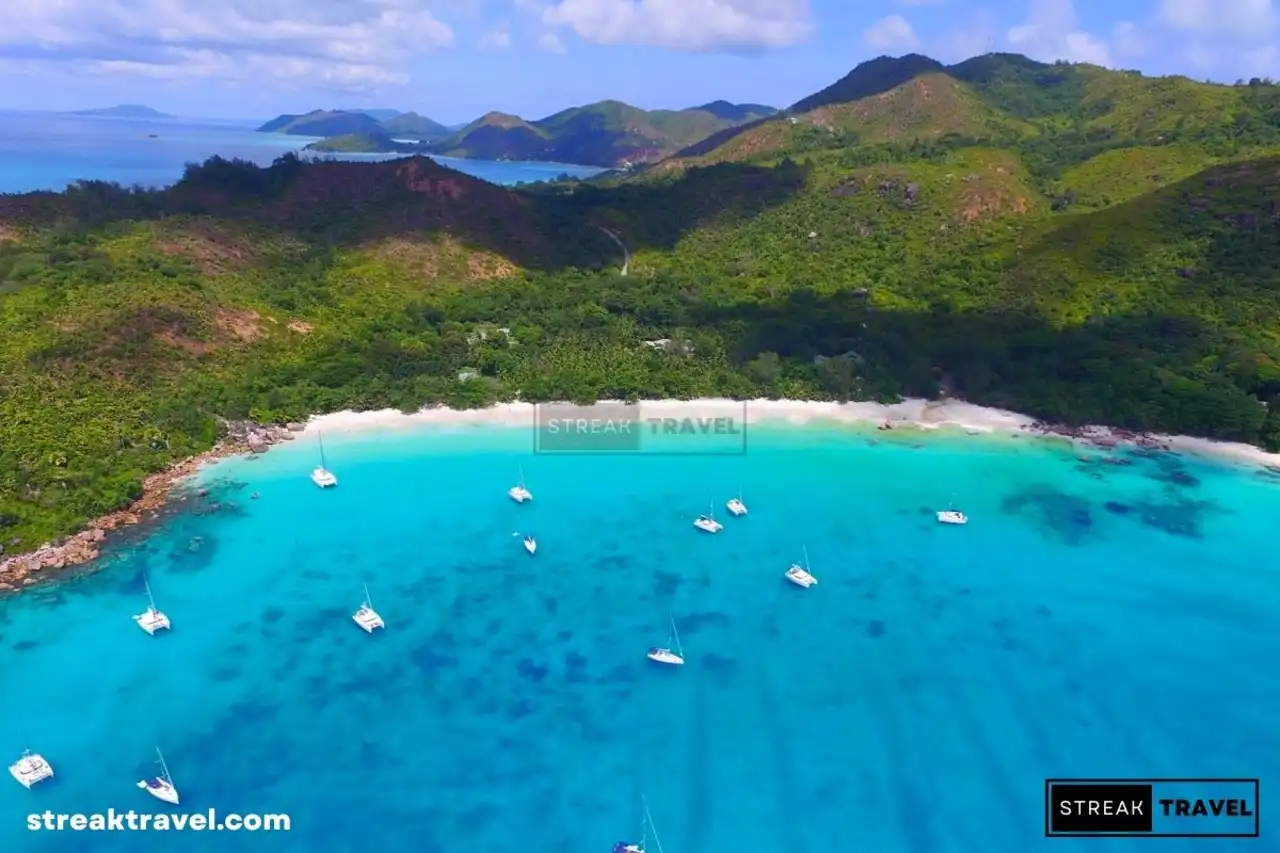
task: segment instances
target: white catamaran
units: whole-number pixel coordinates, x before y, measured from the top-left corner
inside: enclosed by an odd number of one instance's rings
[[[148,580],[144,579],[144,583],[149,601],[149,607],[142,613],[132,617],[142,630],[153,636],[157,631],[171,629],[170,619],[162,612],[157,609]]]
[[[508,494],[511,499],[518,503],[523,503],[527,501],[532,501],[533,497],[532,493],[526,488],[522,465],[519,470],[519,483],[508,490]]]
[[[804,565],[796,564],[791,565],[787,570],[785,574],[786,579],[792,583],[806,589],[816,585],[818,582],[815,576],[811,572],[809,566],[809,560],[806,546],[804,549]]]
[[[670,617],[671,635],[668,640],[668,647],[656,647],[650,648],[647,654],[648,659],[658,663],[669,665],[683,665],[685,661],[673,617]],[[674,653],[669,646],[673,644],[677,647]]]
[[[694,520],[693,525],[697,528],[706,532],[714,534],[723,529],[723,525],[714,519],[713,508],[710,504],[708,514],[700,515]]]
[[[729,512],[736,517],[744,516],[748,514],[748,509],[742,498],[742,491],[740,487],[737,497],[732,498],[726,503],[726,507]]]
[[[382,618],[372,607],[367,585],[364,588],[365,597],[359,609],[353,614],[353,618],[357,625],[368,633],[372,633],[376,629],[385,629],[385,624]]]
[[[9,767],[10,773],[17,782],[28,789],[40,782],[53,777],[54,773],[50,764],[41,755],[25,750],[16,762]]]
[[[316,485],[322,489],[332,487],[337,485],[338,481],[335,475],[327,469],[321,433],[317,433],[321,460],[321,464],[312,471],[311,478]]]
[[[138,781],[137,787],[146,791],[156,798],[173,805],[179,805],[179,795],[168,770],[162,754],[157,746],[157,762],[161,768],[161,772],[159,776],[149,779]]]

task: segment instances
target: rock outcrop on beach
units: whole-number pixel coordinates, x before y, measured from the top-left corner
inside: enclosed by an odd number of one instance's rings
[[[1037,421],[1026,427],[1027,431],[1041,435],[1062,437],[1081,442],[1100,448],[1109,449],[1114,448],[1121,444],[1128,444],[1148,450],[1172,450],[1171,442],[1165,438],[1146,432],[1094,425],[1074,426]]]
[[[304,428],[301,424],[292,423],[283,428],[247,420],[223,421],[225,437],[209,452],[188,458],[144,480],[140,497],[129,506],[95,520],[78,533],[45,544],[31,552],[6,556],[0,548],[0,592],[10,591],[39,582],[46,573],[88,563],[100,556],[102,546],[109,532],[159,519],[182,482],[207,462],[222,457],[264,452],[274,445],[294,438],[294,433]]]

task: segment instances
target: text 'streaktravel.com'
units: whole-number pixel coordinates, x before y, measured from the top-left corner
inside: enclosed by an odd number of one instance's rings
[[[533,452],[541,454],[624,454],[733,456],[747,453],[747,403],[722,402],[678,409],[658,403],[639,403],[605,402],[584,406],[560,403],[535,406]]]
[[[1045,833],[1047,837],[1121,837],[1138,836],[1192,838],[1220,838],[1259,837],[1259,780],[1243,778],[1161,778],[1157,779],[1048,779],[1045,783],[1046,810]]]

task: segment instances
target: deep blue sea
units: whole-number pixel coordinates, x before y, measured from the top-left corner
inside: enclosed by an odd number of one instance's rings
[[[201,475],[210,491],[151,533],[117,545],[95,572],[0,601],[0,753],[7,765],[27,745],[51,759],[58,777],[29,791],[0,776],[0,849],[7,851],[306,851],[310,853],[603,853],[638,834],[641,796],[647,797],[664,853],[988,853],[1222,850],[1230,841],[1043,838],[1045,777],[1261,777],[1264,793],[1280,775],[1280,582],[1275,549],[1280,482],[1192,457],[1130,455],[1130,466],[1080,462],[1075,451],[1034,439],[869,433],[842,426],[757,427],[745,456],[534,456],[525,428],[455,427],[324,435],[327,460],[341,484],[323,493],[306,476],[318,459],[314,433],[256,458],[222,461]],[[290,813],[292,833],[29,833],[27,813],[163,808],[135,786],[160,745],[188,810]],[[129,618],[145,607],[144,574],[175,630],[149,638]],[[667,641],[669,613],[678,626],[687,666],[664,669],[645,660],[647,647]],[[351,621],[366,582],[388,629],[368,636]],[[781,577],[806,548],[820,586],[802,591]],[[712,537],[690,526],[712,497],[726,529]],[[931,513],[953,501],[971,517],[967,527],[938,526]],[[520,507],[505,496],[521,468],[536,500]],[[751,515],[734,520],[721,507],[741,486]],[[539,537],[537,557],[525,555],[516,532]],[[1278,849],[1265,835],[1239,849]]]
[[[215,154],[228,158],[242,158],[265,166],[287,151],[299,151],[317,138],[255,132],[261,121],[166,118],[162,119],[140,119],[33,112],[0,111],[0,193],[18,193],[39,190],[60,191],[75,180],[100,180],[152,187],[166,186],[180,178],[186,163],[202,161]],[[601,171],[597,168],[553,163],[514,163],[435,157],[439,163],[500,185],[551,179],[563,173],[586,177]],[[362,160],[386,159],[402,155],[341,155],[341,159]]]

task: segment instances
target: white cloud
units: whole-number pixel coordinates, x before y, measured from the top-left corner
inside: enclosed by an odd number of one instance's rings
[[[93,0],[22,0],[0,3],[0,59],[34,60],[98,74],[129,74],[161,79],[203,77],[237,81],[299,81],[330,88],[358,90],[408,82],[405,66],[413,55],[453,44],[454,32],[431,13],[428,0]]]
[[[863,33],[863,40],[870,47],[886,50],[910,50],[918,47],[919,41],[910,23],[900,15],[895,14],[880,19]]]
[[[1070,0],[1032,0],[1026,22],[1008,30],[1006,37],[1012,47],[1032,58],[1044,61],[1065,60],[1114,67],[1114,62],[1108,45],[1091,34],[1078,29],[1078,20]]]
[[[538,48],[549,53],[563,54],[567,52],[567,48],[562,40],[556,33],[549,31],[544,31],[538,37],[537,42]]]
[[[479,41],[479,46],[483,49],[492,49],[501,50],[511,47],[511,39],[508,25],[504,20],[494,28],[486,32]]]
[[[568,27],[586,41],[602,44],[650,45],[690,51],[749,51],[790,46],[801,42],[812,32],[813,24],[809,0],[556,0],[543,9],[542,20],[549,27]]]
[[[1111,45],[1114,54],[1119,57],[1135,58],[1147,55],[1149,51],[1147,40],[1136,24],[1130,21],[1121,21],[1114,25],[1112,30]]]
[[[1167,24],[1176,29],[1208,35],[1223,35],[1243,39],[1256,39],[1268,37],[1276,29],[1277,15],[1272,0],[1163,0],[1161,7],[1161,18]]]

